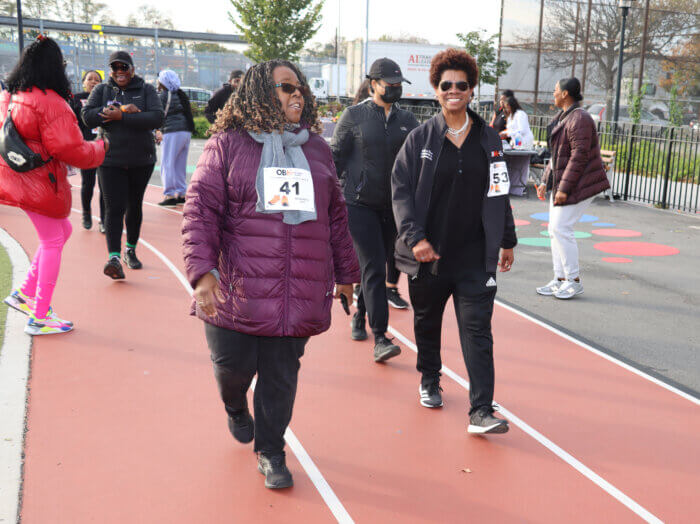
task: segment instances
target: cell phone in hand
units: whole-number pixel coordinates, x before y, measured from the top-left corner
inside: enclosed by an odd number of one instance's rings
[[[116,100],[111,100],[107,102],[107,106],[112,106],[118,108],[122,107],[121,106],[121,103]]]
[[[351,314],[350,311],[347,298],[344,294],[341,294],[340,297],[341,304],[346,314],[349,315]]]

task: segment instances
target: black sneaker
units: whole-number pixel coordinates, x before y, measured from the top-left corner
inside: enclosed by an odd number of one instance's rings
[[[103,234],[107,233],[103,222],[101,220],[99,223],[99,232]]]
[[[245,409],[238,413],[228,417],[228,426],[231,433],[236,440],[242,443],[248,443],[252,441],[254,437],[254,421],[248,409]]]
[[[375,362],[383,362],[400,354],[401,350],[398,345],[393,344],[392,340],[387,338],[385,335],[375,336],[374,357]]]
[[[127,265],[131,269],[142,269],[143,266],[139,259],[136,256],[134,248],[127,248],[124,253],[123,260]]]
[[[423,379],[419,387],[420,401],[421,405],[428,408],[438,408],[443,406],[443,402],[441,394],[442,390],[440,386],[439,378],[434,378],[432,379]]]
[[[393,307],[397,309],[408,309],[409,305],[400,295],[398,288],[386,287],[388,304]]]
[[[114,256],[109,259],[103,270],[104,274],[108,276],[114,280],[120,279],[124,279],[125,275],[121,264],[118,257]]]
[[[180,204],[184,204],[185,202],[185,197],[183,196],[178,196],[176,199],[178,205]]]
[[[354,300],[356,300],[358,299],[361,287],[359,284],[358,284],[354,286],[353,291],[353,296]]]
[[[82,221],[82,225],[85,230],[90,230],[92,226],[92,219],[91,215],[87,214],[89,215],[83,215]]]
[[[178,201],[179,200],[175,197],[166,197],[165,199],[158,203],[159,206],[164,207],[174,207],[177,205]]]
[[[500,434],[508,432],[509,428],[508,421],[504,419],[498,418],[493,415],[494,411],[492,407],[482,407],[470,415],[470,422],[468,426],[468,432],[476,434],[489,434],[491,433]]]
[[[293,479],[291,474],[286,466],[284,453],[269,455],[261,453],[258,456],[258,469],[265,477],[265,488],[276,489],[287,488],[293,486]]]
[[[368,336],[365,326],[365,317],[356,312],[353,316],[351,324],[351,336],[352,340],[361,341],[366,340]]]

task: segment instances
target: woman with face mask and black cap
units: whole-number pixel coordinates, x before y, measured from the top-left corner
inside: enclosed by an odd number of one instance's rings
[[[369,323],[375,339],[374,362],[382,362],[399,354],[401,349],[385,336],[388,326],[388,309],[386,279],[386,257],[394,248],[396,229],[391,208],[391,172],[396,156],[410,131],[420,125],[412,113],[399,107],[397,103],[402,94],[402,82],[406,81],[398,65],[388,58],[380,58],[373,63],[367,76],[370,81],[370,98],[359,104],[346,109],[336,126],[331,144],[336,170],[343,186],[348,209],[349,226],[362,271],[361,288],[357,301],[358,311],[353,317],[351,337],[355,340],[366,340],[365,314],[369,315]]]

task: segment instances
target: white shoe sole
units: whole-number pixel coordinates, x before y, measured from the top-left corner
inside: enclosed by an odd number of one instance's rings
[[[552,296],[554,295],[556,291],[545,291],[538,289],[536,289],[536,293],[543,296]]]
[[[388,304],[392,307],[399,310],[408,309],[408,306],[400,306],[390,301],[388,301]]]
[[[486,434],[490,433],[495,434],[501,434],[505,433],[509,431],[509,427],[506,422],[502,422],[486,427],[481,426],[477,426],[469,424],[467,429],[468,433],[477,434]]]
[[[579,290],[581,291],[578,291],[572,295],[562,295],[560,296],[555,293],[554,295],[556,299],[567,300],[573,298],[584,293],[583,289]]]

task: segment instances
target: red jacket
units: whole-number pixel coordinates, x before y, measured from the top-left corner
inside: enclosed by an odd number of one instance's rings
[[[102,164],[105,154],[103,140],[88,142],[84,140],[73,111],[67,102],[52,90],[42,91],[35,87],[29,91],[22,91],[12,96],[13,105],[12,118],[17,130],[29,148],[40,154],[44,160],[54,157],[49,163],[32,171],[21,173],[13,171],[0,156],[0,204],[13,206],[54,218],[66,218],[71,211],[71,189],[67,177],[67,164],[83,169],[94,168]],[[11,94],[5,91],[0,94],[0,126],[4,123]],[[52,173],[55,182],[50,179]]]

